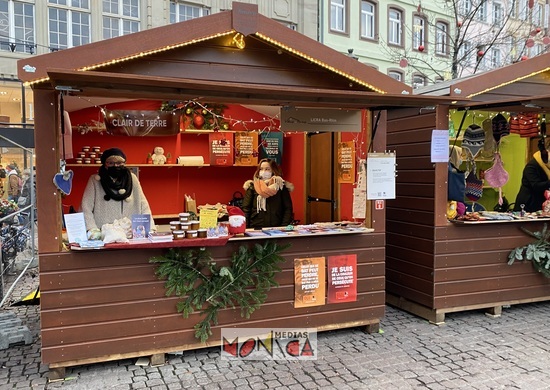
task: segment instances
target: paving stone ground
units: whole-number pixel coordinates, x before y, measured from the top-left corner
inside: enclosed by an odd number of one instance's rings
[[[292,362],[250,361],[221,361],[218,347],[166,355],[166,364],[156,367],[136,365],[137,358],[67,368],[65,380],[47,383],[48,367],[40,363],[39,311],[37,306],[5,307],[1,309],[15,313],[31,331],[34,341],[32,345],[18,345],[0,351],[0,389],[130,390],[139,389],[171,390],[180,389],[322,389],[469,389],[476,390],[503,389],[550,390],[550,302],[515,305],[504,309],[501,318],[487,317],[481,310],[447,314],[445,325],[435,326],[420,318],[395,308],[387,307],[385,316],[381,322],[382,333],[367,335],[357,328],[325,332],[318,334],[319,358],[315,361]],[[38,285],[37,270],[30,270],[12,297],[16,301]]]

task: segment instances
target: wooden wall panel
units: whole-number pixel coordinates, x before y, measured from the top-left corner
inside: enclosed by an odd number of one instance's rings
[[[162,249],[86,251],[40,255],[41,280],[42,360],[52,367],[62,367],[90,362],[101,361],[202,347],[218,344],[221,328],[225,326],[274,327],[278,325],[288,327],[317,327],[325,329],[378,323],[384,313],[385,299],[385,234],[380,232],[369,234],[354,234],[277,240],[293,245],[283,253],[286,260],[276,278],[280,285],[269,292],[267,302],[247,320],[241,318],[239,309],[228,309],[220,312],[219,323],[207,344],[200,343],[194,336],[193,326],[202,318],[198,313],[185,320],[176,309],[177,298],[165,296],[164,281],[159,281],[155,274],[155,264],[148,263],[150,258],[163,253]],[[356,254],[358,262],[358,300],[353,302],[294,309],[294,258]],[[252,240],[231,241],[225,246],[207,248],[218,263],[224,264],[240,245],[254,245],[257,241]]]

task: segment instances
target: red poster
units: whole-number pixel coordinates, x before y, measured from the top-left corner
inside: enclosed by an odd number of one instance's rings
[[[328,261],[328,303],[352,302],[357,300],[357,257],[354,253],[353,255],[329,256]]]
[[[233,133],[227,132],[216,132],[209,134],[210,156],[210,165],[225,166],[232,166],[234,163],[234,150]]]

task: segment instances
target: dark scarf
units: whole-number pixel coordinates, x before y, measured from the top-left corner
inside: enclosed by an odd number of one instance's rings
[[[100,181],[103,188],[106,194],[104,198],[107,202],[111,199],[121,201],[127,198],[131,195],[132,191],[133,181],[132,183],[131,171],[126,167],[120,167],[121,171],[119,177],[115,178],[111,176],[105,166],[101,166],[99,170]],[[122,194],[118,191],[122,189],[126,190]]]

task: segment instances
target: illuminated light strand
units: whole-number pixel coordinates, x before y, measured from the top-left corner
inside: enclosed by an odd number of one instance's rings
[[[471,98],[487,92],[489,92],[495,89],[506,86],[525,79],[531,77],[538,75],[538,74],[546,72],[550,70],[550,66],[545,68],[531,73],[514,79],[485,89],[486,90],[479,91],[474,93],[467,96],[467,98]]]
[[[255,35],[267,42],[277,46],[289,52],[307,60],[326,69],[330,71],[346,78],[360,85],[364,86],[382,94],[386,94],[387,92],[382,90],[347,73],[337,69],[325,63],[294,49],[283,44],[275,40],[260,33],[256,32]]]
[[[78,68],[76,69],[79,71],[88,71],[111,65],[158,53],[182,47],[202,42],[208,40],[235,33],[235,30],[230,30],[228,31],[219,33],[175,44],[152,50],[141,52],[123,57],[112,59],[108,61]],[[40,79],[35,80],[23,83],[25,86],[29,86],[49,81],[50,77],[45,77]]]

